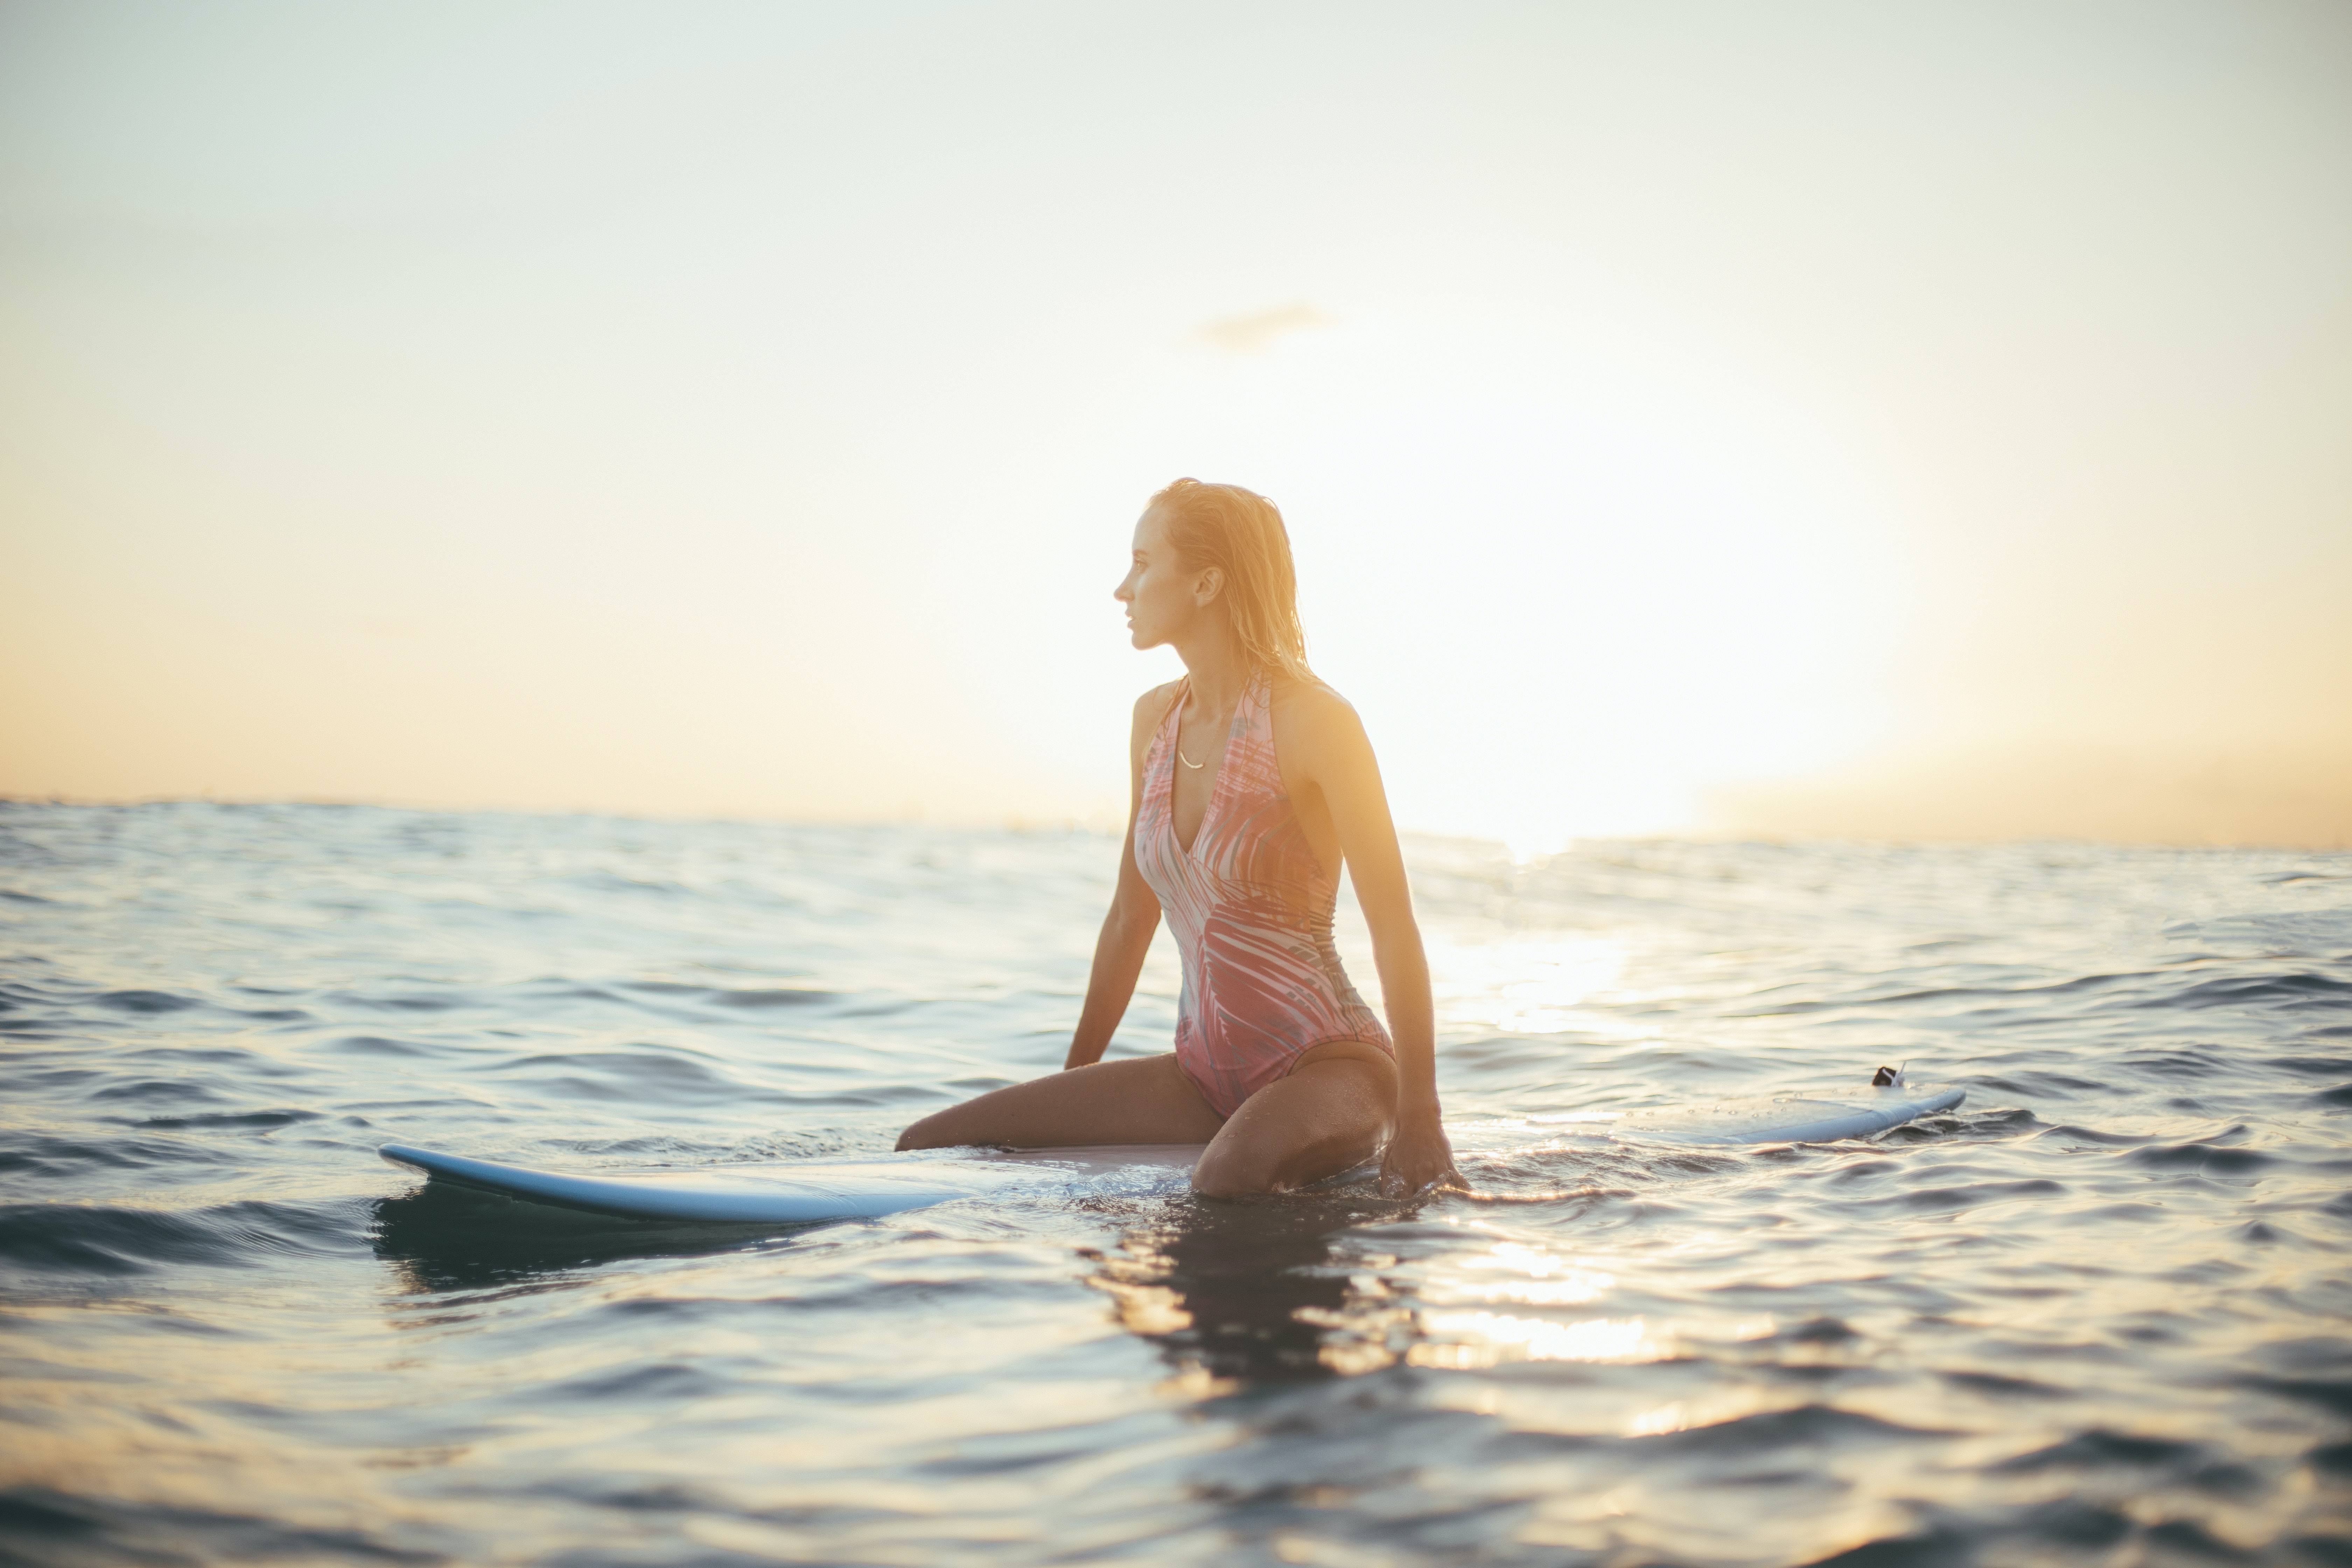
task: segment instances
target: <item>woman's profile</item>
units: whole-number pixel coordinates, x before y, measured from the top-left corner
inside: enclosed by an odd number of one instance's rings
[[[1370,744],[1353,709],[1307,668],[1287,533],[1273,502],[1239,487],[1180,479],[1152,498],[1135,528],[1130,570],[1118,588],[1137,648],[1172,646],[1187,673],[1137,701],[1130,740],[1130,817],[1115,893],[1097,943],[1086,999],[1062,1072],[988,1093],[919,1121],[900,1136],[901,1150],[977,1143],[1034,1148],[1205,1142],[1192,1181],[1204,1195],[1289,1192],[1381,1154],[1381,1191],[1400,1197],[1455,1177],[1434,1087],[1432,985],[1393,825]],[[1184,976],[1173,1053],[1104,1063],[1100,1058],[1127,1007],[1162,914],[1176,936]],[[1332,912],[1343,861],[1370,930],[1390,1026],[1364,1004],[1344,973],[1332,941]]]

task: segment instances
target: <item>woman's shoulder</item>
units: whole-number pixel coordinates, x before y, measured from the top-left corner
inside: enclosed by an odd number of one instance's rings
[[[1147,735],[1157,729],[1181,689],[1182,680],[1179,679],[1150,689],[1138,698],[1133,710],[1133,730],[1139,736]]]
[[[1279,672],[1270,679],[1270,704],[1274,718],[1286,729],[1311,736],[1361,734],[1363,727],[1358,712],[1343,695],[1318,679]]]
[[[1139,721],[1148,718],[1155,721],[1164,715],[1170,703],[1173,701],[1181,690],[1183,683],[1181,678],[1161,684],[1149,689],[1137,699],[1134,709],[1135,715]]]

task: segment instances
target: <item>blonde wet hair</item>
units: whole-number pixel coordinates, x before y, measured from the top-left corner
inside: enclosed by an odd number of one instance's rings
[[[1280,670],[1307,682],[1318,680],[1307,663],[1305,633],[1297,605],[1297,578],[1286,530],[1277,509],[1270,500],[1238,486],[1180,478],[1151,497],[1149,509],[1164,516],[1170,542],[1188,566],[1221,569],[1231,623],[1245,654],[1257,665]]]

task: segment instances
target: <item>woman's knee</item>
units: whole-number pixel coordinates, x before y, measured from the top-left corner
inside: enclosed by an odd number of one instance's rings
[[[1264,1158],[1262,1152],[1241,1147],[1213,1145],[1195,1164],[1192,1175],[1192,1189],[1200,1195],[1217,1198],[1233,1198],[1264,1194],[1278,1191],[1278,1161]]]
[[[903,1130],[895,1147],[899,1152],[952,1146],[967,1141],[955,1135],[951,1123],[953,1118],[952,1110],[935,1113],[920,1120]]]

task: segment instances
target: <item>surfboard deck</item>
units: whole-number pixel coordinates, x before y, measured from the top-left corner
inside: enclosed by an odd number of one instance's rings
[[[789,1162],[629,1173],[567,1173],[503,1163],[390,1142],[377,1151],[385,1161],[457,1185],[556,1206],[630,1218],[789,1224],[879,1216],[962,1198],[1001,1196],[1053,1185],[1102,1193],[1147,1191],[1184,1183],[1205,1145],[1134,1145],[1028,1151],[931,1151],[837,1162]]]
[[[1966,1100],[1966,1089],[1956,1086],[1895,1084],[1885,1086],[1729,1099],[1696,1106],[1528,1117],[1530,1125],[1551,1125],[1637,1142],[1698,1147],[1822,1142],[1873,1135],[1925,1116],[1958,1108]]]
[[[1076,1194],[1139,1196],[1182,1190],[1204,1145],[1132,1145],[1024,1151],[928,1151],[845,1161],[724,1165],[636,1173],[563,1173],[509,1164],[389,1142],[378,1151],[386,1161],[449,1184],[561,1207],[628,1218],[726,1223],[805,1224],[880,1216],[963,1198],[1009,1196],[1057,1187]],[[1648,1143],[1701,1146],[1825,1142],[1868,1135],[1962,1103],[1966,1091],[1956,1087],[1894,1086],[1725,1100],[1696,1107],[1528,1117],[1524,1124]]]

